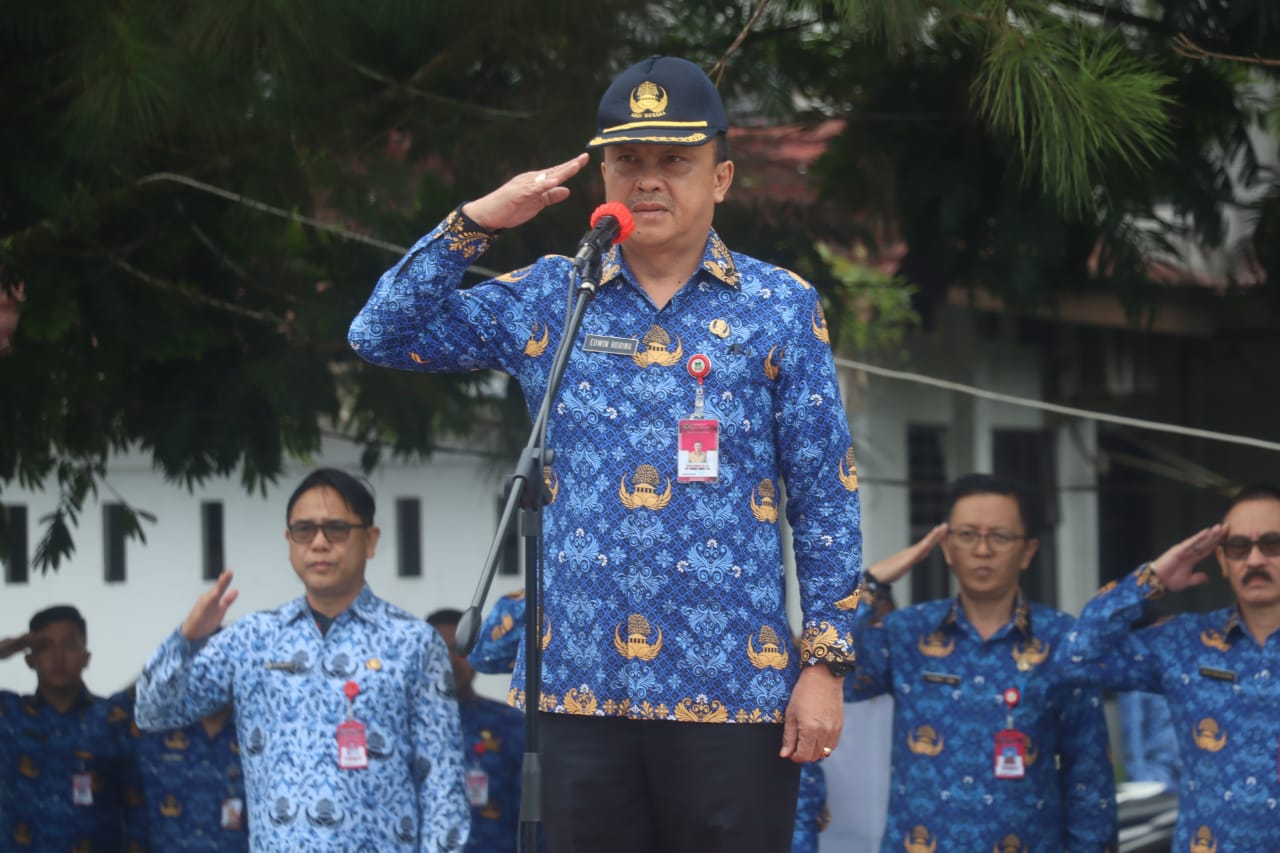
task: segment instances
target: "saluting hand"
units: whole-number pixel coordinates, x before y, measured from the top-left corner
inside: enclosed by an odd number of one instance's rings
[[[0,660],[6,659],[17,653],[27,650],[34,650],[35,638],[32,633],[26,633],[16,637],[0,639]]]
[[[487,195],[463,205],[462,212],[487,230],[495,231],[513,228],[530,220],[548,206],[564,201],[570,196],[570,190],[562,184],[575,175],[588,163],[589,155],[584,153],[572,159],[544,170],[522,173]]]
[[[1227,535],[1226,525],[1219,523],[1200,531],[1168,549],[1149,565],[1169,592],[1176,592],[1206,583],[1209,579],[1204,573],[1195,571],[1196,565],[1211,554]]]
[[[913,567],[927,558],[932,551],[947,533],[948,526],[945,522],[937,525],[917,542],[879,561],[866,569],[867,574],[879,583],[890,584],[902,577]]]
[[[202,640],[213,634],[222,623],[228,609],[238,596],[238,591],[229,588],[234,574],[229,570],[225,570],[220,576],[213,587],[201,594],[181,626],[181,633],[188,640],[194,642]]]

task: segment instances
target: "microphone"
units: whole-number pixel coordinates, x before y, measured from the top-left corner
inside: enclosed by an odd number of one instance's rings
[[[590,220],[591,228],[580,241],[578,250],[573,262],[576,268],[582,269],[612,245],[620,243],[627,239],[635,229],[634,217],[624,203],[616,202],[608,202],[596,208]]]

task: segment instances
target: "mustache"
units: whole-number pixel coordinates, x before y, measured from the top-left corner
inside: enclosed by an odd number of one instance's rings
[[[1248,569],[1241,579],[1241,583],[1247,583],[1251,580],[1257,578],[1269,581],[1272,580],[1270,573],[1264,569],[1255,567]]]
[[[642,204],[657,204],[666,207],[670,206],[667,198],[658,194],[638,194],[629,198],[627,204],[628,208],[634,209],[635,206]]]

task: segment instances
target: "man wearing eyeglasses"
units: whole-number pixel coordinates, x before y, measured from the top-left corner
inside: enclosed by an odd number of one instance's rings
[[[1105,587],[1085,608],[1063,651],[1073,679],[1106,687],[1163,693],[1168,702],[1182,763],[1174,849],[1198,851],[1280,850],[1280,639],[1280,488],[1254,485],[1239,492],[1230,503],[1223,521],[1194,534],[1119,581]],[[1212,553],[1235,596],[1235,605],[1207,613],[1187,613],[1151,624],[1149,604],[1167,592],[1180,592],[1208,581],[1195,567]]]
[[[880,850],[1105,850],[1113,848],[1117,834],[1114,780],[1107,752],[1107,731],[1099,694],[1091,689],[1063,687],[1054,674],[1060,646],[1073,621],[1068,615],[1024,599],[1018,583],[1039,547],[1034,506],[1020,485],[988,475],[973,473],[957,480],[950,489],[948,517],[919,542],[871,566],[865,573],[870,606],[859,606],[855,621],[856,676],[846,681],[846,700],[859,701],[888,693],[895,699],[888,819]],[[919,563],[939,544],[960,590],[954,599],[915,604],[877,619],[875,603],[886,587]]]
[[[366,561],[374,556],[380,533],[374,522],[375,501],[365,485],[341,471],[322,468],[305,477],[286,505],[286,535],[292,567],[304,585],[304,595],[272,611],[253,613],[218,631],[237,594],[229,570],[199,598],[182,624],[151,657],[137,685],[136,719],[141,729],[178,729],[233,702],[245,779],[250,843],[253,851],[307,850],[450,851],[464,847],[470,819],[464,784],[460,726],[448,650],[432,627],[375,596],[365,581]]]

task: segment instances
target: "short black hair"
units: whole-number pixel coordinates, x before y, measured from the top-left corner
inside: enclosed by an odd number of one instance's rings
[[[363,524],[369,525],[373,523],[375,511],[375,499],[367,482],[335,468],[320,468],[308,474],[296,488],[289,499],[286,509],[286,524],[289,523],[293,507],[302,495],[313,488],[328,487],[338,492],[352,512],[358,516]]]
[[[724,162],[731,159],[731,155],[730,146],[727,133],[722,132],[717,134],[715,141],[716,159],[717,163]]]
[[[948,491],[945,517],[949,519],[956,504],[963,498],[978,495],[992,494],[1006,496],[1014,499],[1018,506],[1025,535],[1029,538],[1037,538],[1041,527],[1040,518],[1036,503],[1027,488],[1019,482],[1012,479],[984,473],[969,473],[953,481]]]
[[[83,637],[87,642],[87,623],[76,607],[69,605],[54,605],[38,612],[31,617],[29,624],[29,631],[34,633],[55,622],[70,622],[78,628]]]
[[[451,625],[456,626],[460,621],[463,614],[460,610],[453,608],[442,608],[434,611],[426,616],[426,622],[433,627],[437,627],[441,625]]]
[[[1271,500],[1280,502],[1280,488],[1268,484],[1259,483],[1246,486],[1235,493],[1230,500],[1223,516],[1242,503],[1260,500]]]

